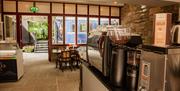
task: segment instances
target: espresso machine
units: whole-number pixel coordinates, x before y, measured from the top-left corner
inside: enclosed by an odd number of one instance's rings
[[[88,38],[87,50],[87,54],[88,62],[97,69],[110,81],[111,85],[115,87],[128,89],[128,91],[134,91],[137,89],[138,75],[139,51],[135,48],[140,44],[142,44],[142,40],[140,36],[120,35],[118,32],[109,30],[111,31],[96,33],[92,37],[91,34]],[[122,32],[121,29],[120,32]]]

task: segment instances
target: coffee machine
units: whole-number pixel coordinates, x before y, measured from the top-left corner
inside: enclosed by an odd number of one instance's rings
[[[139,56],[139,52],[136,49],[136,47],[140,44],[142,44],[142,40],[140,36],[134,35],[135,36],[125,35],[120,35],[119,33],[112,31],[107,31],[105,32],[101,32],[95,33],[92,37],[91,34],[88,38],[87,50],[88,62],[97,69],[110,81],[111,85],[117,87],[122,88],[126,88],[130,91],[135,91],[135,90],[137,87],[136,83],[137,85],[138,68],[137,61]],[[129,60],[129,63],[126,62]]]

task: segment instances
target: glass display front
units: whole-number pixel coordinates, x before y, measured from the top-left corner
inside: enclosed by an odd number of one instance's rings
[[[76,28],[75,21],[75,17],[65,17],[65,43],[68,44],[75,44],[75,34]]]
[[[78,17],[77,25],[78,23],[77,28],[78,26],[77,30],[78,28],[77,35],[78,35],[77,38],[78,44],[86,44],[87,40],[87,18],[85,17]]]
[[[113,18],[111,18],[111,25],[119,25],[119,19]]]
[[[5,36],[5,40],[10,41],[16,41],[16,36],[17,38],[16,34],[17,30],[16,29],[16,15],[4,15],[4,24]]]
[[[52,19],[52,44],[63,44],[63,17],[61,16],[53,16]]]
[[[98,18],[89,18],[89,32],[96,29],[99,23],[98,20]]]
[[[100,25],[109,25],[109,18],[100,18]]]

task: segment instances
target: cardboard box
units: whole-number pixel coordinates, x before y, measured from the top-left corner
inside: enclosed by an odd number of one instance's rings
[[[159,14],[155,14],[154,30],[153,34],[154,36],[153,44],[157,46],[166,46],[171,44],[171,34],[172,20],[172,14],[170,13],[157,13]]]

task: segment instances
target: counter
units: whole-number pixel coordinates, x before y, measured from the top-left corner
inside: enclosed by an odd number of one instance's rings
[[[94,67],[83,61],[82,64],[80,74],[81,83],[80,86],[80,91],[127,91],[124,89],[112,86],[109,80],[98,70]]]
[[[14,45],[15,44],[10,45],[12,44],[3,43],[5,44],[0,44],[0,82],[4,82],[15,81],[19,80],[23,75],[24,74],[24,70],[22,69],[24,69],[23,60],[23,54],[21,49],[17,48],[16,49],[16,44]]]

